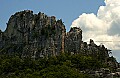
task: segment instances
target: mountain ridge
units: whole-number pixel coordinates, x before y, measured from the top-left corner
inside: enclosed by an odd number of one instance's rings
[[[33,55],[30,54],[30,56],[34,56],[35,52],[38,52],[38,48],[41,54],[42,51],[43,55],[48,56],[49,53],[52,53],[49,55],[58,55],[62,52],[71,52],[75,54],[80,53],[81,50],[89,50],[92,52],[85,55],[94,54],[98,55],[96,54],[98,53],[93,53],[92,49],[97,51],[104,50],[103,53],[106,58],[110,57],[109,56],[109,51],[108,49],[104,47],[104,45],[97,46],[91,38],[90,43],[91,44],[87,44],[87,43],[82,41],[82,31],[80,28],[76,27],[72,27],[69,32],[66,32],[65,26],[62,21],[61,19],[57,21],[55,16],[48,16],[43,13],[39,12],[38,14],[33,14],[33,11],[29,10],[25,10],[23,11],[17,12],[13,15],[10,18],[7,24],[7,28],[6,29],[4,32],[0,31],[1,35],[0,36],[1,47],[4,47],[4,45],[9,44],[24,44],[24,47],[22,51],[23,51],[29,48],[32,48],[32,50],[29,50]],[[50,52],[46,53],[44,53],[48,51]],[[2,43],[3,42],[5,43]]]
[[[79,54],[83,56],[90,56],[101,61],[111,67],[118,68],[119,66],[118,62],[115,60],[116,61],[111,61],[110,58],[109,53],[111,53],[111,50],[107,49],[104,45],[96,45],[92,39],[90,39],[90,43],[88,45],[87,43],[82,41],[82,32],[81,28],[76,27],[72,27],[69,32],[66,32],[65,26],[62,21],[62,19],[56,20],[56,17],[54,16],[48,16],[43,13],[39,12],[38,14],[33,14],[33,11],[29,10],[25,10],[16,13],[10,17],[9,21],[8,21],[6,30],[3,33],[0,29],[0,54],[17,55],[18,55],[23,58],[25,57],[29,57],[34,59],[39,58],[49,57],[54,56],[58,56],[62,53],[67,53],[71,55],[75,55]]]

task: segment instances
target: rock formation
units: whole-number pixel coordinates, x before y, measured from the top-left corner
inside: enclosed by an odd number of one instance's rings
[[[78,53],[80,53],[81,46],[82,38],[82,30],[80,28],[74,27],[75,28],[71,28],[69,32],[67,32],[65,40],[65,52],[72,52],[73,54]]]
[[[43,13],[39,12],[38,14],[33,14],[33,11],[27,10],[23,10],[25,11],[18,12],[11,16],[7,24],[7,27],[5,31],[3,33],[0,29],[0,54],[17,55],[21,56],[22,57],[38,58],[43,57],[56,56],[62,53],[76,54],[80,54],[86,56],[90,56],[95,58],[110,66],[112,68],[116,68],[120,67],[114,57],[109,57],[109,52],[112,50],[109,50],[102,45],[96,45],[92,39],[90,39],[90,43],[88,45],[87,43],[82,41],[82,30],[79,28],[75,27],[71,28],[69,32],[66,32],[65,26],[62,21],[61,19],[57,21],[55,16],[48,16]],[[99,73],[99,77],[103,77],[105,74],[106,78],[107,76],[110,78],[110,73],[107,73],[107,74],[103,71],[99,70],[94,72],[98,73],[93,75],[98,75]],[[99,72],[102,72],[102,76],[101,76]],[[116,75],[118,74],[117,72]],[[120,72],[119,75],[120,77]]]
[[[25,56],[37,57],[35,56],[40,57],[46,56],[57,55],[61,53],[59,52],[64,52],[64,43],[66,31],[64,24],[63,25],[62,20],[56,20],[56,17],[52,16],[50,17],[41,12],[37,14],[33,14],[33,11],[27,10],[19,12],[18,12],[11,16],[7,24],[7,27],[4,33],[5,38],[2,42],[4,41],[6,43],[3,45],[9,45],[8,47],[11,49],[10,47],[14,48],[13,45],[15,46],[15,49],[9,50],[6,52],[14,52],[18,51],[16,49],[23,51],[20,53],[21,55],[27,57]],[[6,46],[2,46],[3,43],[0,44],[2,48],[0,48],[1,49],[7,48]],[[1,41],[1,36],[0,39]],[[0,33],[2,33],[1,31]]]
[[[48,16],[43,13],[39,12],[38,14],[33,14],[33,11],[27,10],[23,10],[25,11],[18,12],[11,16],[7,24],[7,27],[5,31],[3,33],[0,29],[0,53],[6,54],[4,53],[11,54],[18,54],[22,56],[20,57],[29,57],[33,58],[42,57],[46,57],[59,55],[59,54],[64,52],[74,54],[80,54],[93,56],[97,56],[97,58],[105,60],[105,59],[109,57],[108,50],[108,49],[103,46],[105,45],[97,46],[92,39],[91,41],[90,39],[90,44],[86,44],[88,43],[82,41],[82,30],[79,28],[75,27],[71,28],[69,32],[66,33],[65,25],[63,23],[61,19],[57,21],[55,16]]]

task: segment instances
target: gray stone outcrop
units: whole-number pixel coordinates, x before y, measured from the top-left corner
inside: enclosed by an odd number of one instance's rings
[[[104,60],[109,57],[108,51],[107,48],[104,47],[104,45],[100,46],[97,46],[92,39],[91,41],[90,39],[90,44],[86,44],[88,43],[82,41],[82,31],[80,28],[76,27],[71,28],[69,32],[66,33],[65,25],[63,23],[61,19],[57,21],[55,16],[48,16],[45,14],[40,12],[37,14],[33,14],[33,11],[29,10],[25,10],[16,13],[10,17],[9,21],[8,21],[6,30],[4,32],[0,31],[0,53],[17,54],[21,55],[23,57],[30,57],[34,58],[37,57],[54,56],[59,55],[59,54],[64,52],[74,54],[80,54],[94,56],[98,56],[98,58],[102,58]]]

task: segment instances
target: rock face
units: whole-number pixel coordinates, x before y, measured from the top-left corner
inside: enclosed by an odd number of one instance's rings
[[[90,39],[90,44],[86,44],[88,43],[82,41],[82,30],[79,28],[75,27],[71,28],[69,32],[66,33],[65,25],[63,24],[62,20],[56,20],[56,17],[54,16],[49,17],[43,13],[39,12],[38,14],[33,14],[33,11],[27,10],[23,10],[25,11],[18,12],[11,16],[7,24],[7,27],[5,31],[3,33],[0,29],[0,53],[14,54],[18,54],[22,56],[23,57],[33,57],[31,58],[50,56],[54,56],[58,55],[63,52],[68,52],[74,54],[81,54],[86,55],[97,56],[97,58],[101,58],[105,60],[105,59],[109,57],[108,51],[103,45],[101,46],[97,46],[92,39],[91,41]]]
[[[17,48],[19,51],[19,49],[23,51],[22,52],[21,55],[27,57],[25,56],[37,57],[41,57],[46,56],[57,55],[61,53],[59,52],[64,52],[64,40],[66,32],[66,30],[64,24],[63,25],[62,20],[55,20],[57,19],[53,16],[49,17],[43,13],[33,14],[33,11],[27,10],[19,12],[18,12],[11,16],[9,20],[7,25],[7,29],[5,30],[4,35],[6,37],[4,41],[5,41],[5,44],[7,44],[11,46],[12,48],[12,45],[17,46],[13,52],[15,52]]]
[[[65,52],[71,52],[75,54],[81,53],[80,52],[82,39],[82,30],[80,28],[74,27],[75,28],[71,28],[69,32],[66,34],[65,43]]]

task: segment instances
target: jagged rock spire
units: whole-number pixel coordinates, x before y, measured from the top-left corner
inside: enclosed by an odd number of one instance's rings
[[[76,27],[72,27],[68,33],[66,34],[65,43],[65,51],[68,52],[79,53],[80,52],[80,48],[82,40],[82,30],[80,28]]]

